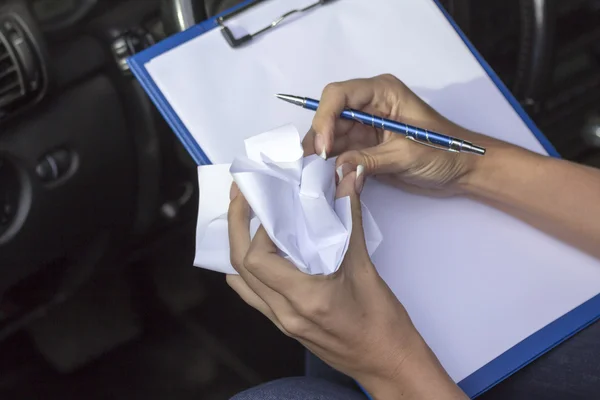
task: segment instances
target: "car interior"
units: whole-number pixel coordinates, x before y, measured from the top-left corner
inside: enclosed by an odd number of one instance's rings
[[[0,0],[0,399],[60,398],[65,399],[226,399],[244,389],[277,378],[304,374],[304,347],[282,333],[227,286],[223,275],[193,267],[198,193],[196,166],[129,69],[126,58],[168,37],[227,10],[243,0]],[[443,0],[439,1],[564,159],[600,168],[600,0]]]

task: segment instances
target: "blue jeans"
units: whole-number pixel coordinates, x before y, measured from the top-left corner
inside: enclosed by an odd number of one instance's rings
[[[353,380],[345,375],[340,373],[327,365],[317,357],[307,351],[305,360],[306,370],[306,376],[302,377],[297,377],[285,378],[273,381],[245,391],[233,397],[231,400],[367,400],[367,398],[360,390]]]
[[[366,400],[367,398],[359,392],[346,387],[328,381],[320,378],[308,377],[292,377],[269,382],[236,395],[230,400]]]
[[[551,400],[598,399],[600,391],[600,322],[597,322],[524,368],[478,398],[482,400],[510,399],[515,400],[533,400],[538,399]],[[367,400],[351,379],[329,367],[316,357],[308,353],[307,358],[307,377],[286,378],[267,383],[234,396],[231,400]]]

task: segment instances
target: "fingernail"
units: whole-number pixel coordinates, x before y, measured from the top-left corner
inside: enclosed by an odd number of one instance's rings
[[[343,175],[343,170],[342,165],[341,165],[336,168],[336,173],[338,178],[338,182],[337,183],[341,182],[343,178],[344,174]]]
[[[354,170],[354,166],[348,163],[344,163],[342,164],[336,168],[336,174],[338,178],[337,183],[338,184],[341,182],[344,177]]]
[[[240,191],[236,183],[234,182],[233,182],[230,189],[230,200],[232,200],[236,198]]]
[[[325,140],[321,134],[316,134],[315,139],[315,149],[317,153],[320,151],[319,156],[325,160],[327,159],[326,148]]]
[[[361,193],[364,185],[364,166],[362,165],[358,165],[356,171],[355,189],[358,195]]]

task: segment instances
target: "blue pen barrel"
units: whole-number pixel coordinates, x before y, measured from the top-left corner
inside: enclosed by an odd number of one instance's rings
[[[384,120],[381,118],[373,115],[355,111],[349,110],[345,110],[341,113],[341,117],[347,119],[356,121],[366,125],[369,125],[376,128],[382,129],[384,126]]]
[[[411,137],[420,142],[428,143],[446,148],[450,148],[453,140],[451,137],[441,134],[398,122],[386,119],[362,112],[346,109],[341,112],[340,117],[344,119],[353,120],[365,125],[371,126],[378,129],[388,130],[397,133]],[[319,101],[309,98],[305,98],[303,107],[311,110],[316,111],[319,105]]]
[[[307,98],[305,98],[303,107],[311,110],[316,111],[319,105],[319,101],[313,99]]]
[[[352,120],[371,127],[401,134],[422,144],[449,151],[469,153],[479,155],[484,155],[486,151],[483,147],[475,145],[469,142],[449,136],[410,125],[379,117],[356,110],[346,108],[341,112],[340,117],[348,120]],[[277,94],[277,97],[283,100],[310,110],[317,111],[320,103],[318,100],[289,95]]]
[[[373,115],[363,113],[359,113],[349,110],[344,110],[341,114],[341,118],[354,120],[363,124],[371,126],[378,129],[388,130],[411,137],[421,142],[424,142],[449,148],[453,139],[448,136],[434,132],[432,132],[416,127],[398,122],[384,119]]]
[[[407,136],[412,137],[422,142],[426,142],[440,146],[446,147],[450,147],[452,140],[450,137],[435,132],[431,132],[426,130],[409,125],[404,124],[396,122],[390,122],[387,124],[393,126],[393,129],[398,129],[399,132],[405,132]]]

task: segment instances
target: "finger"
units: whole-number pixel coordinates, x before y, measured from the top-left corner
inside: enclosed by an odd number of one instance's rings
[[[302,145],[304,152],[304,157],[307,157],[311,155],[316,154],[314,146],[315,134],[314,130],[311,127],[303,139],[302,141]]]
[[[362,179],[364,183],[364,173],[360,171],[363,167],[359,165],[356,171],[352,171],[342,178],[336,190],[336,198],[350,197],[352,220],[352,230],[348,250],[345,257],[350,259],[355,258],[355,261],[359,261],[368,255],[364,233],[362,217],[362,206],[360,200],[360,190],[357,190],[357,186]],[[362,182],[360,185],[362,190]]]
[[[307,156],[313,154],[319,154],[315,148],[315,140],[317,133],[312,125],[302,140],[303,147],[308,153],[304,155]],[[354,121],[343,119],[335,119],[335,124],[333,132],[333,136],[343,136],[355,125]]]
[[[383,132],[377,129],[374,129],[352,121],[340,120],[336,124],[335,140],[327,152],[327,158],[335,157],[349,150],[357,150],[375,146],[380,143],[383,137]],[[316,132],[311,128],[305,137],[302,143],[305,157],[316,154],[314,142],[315,140]],[[337,128],[338,124],[341,128]]]
[[[277,247],[269,237],[265,229],[261,226],[256,233],[253,239],[247,256],[244,262],[244,267],[263,284],[274,291],[282,295],[287,299],[292,301],[296,300],[292,294],[295,287],[300,287],[310,277],[296,268],[293,264],[277,254]]]
[[[250,221],[250,209],[249,205],[244,197],[240,192],[235,182],[231,185],[230,196],[231,199],[228,211],[228,230],[230,249],[230,260],[233,267],[240,274],[239,268],[243,263],[244,258],[250,246],[251,240],[249,227]]]
[[[259,281],[281,297],[266,301],[280,323],[280,328],[291,336],[304,341],[305,345],[309,343],[314,346],[313,339],[321,342],[326,339],[331,339],[329,332],[324,332],[315,319],[314,310],[314,304],[325,297],[319,295],[327,291],[326,285],[331,282],[319,276],[312,276],[304,273],[297,269],[293,264],[277,254],[277,247],[269,237],[265,229],[261,226],[254,237],[244,267]]]
[[[230,195],[233,199],[231,200],[228,212],[228,229],[230,245],[230,257],[232,266],[252,291],[258,295],[272,309],[286,300],[281,297],[281,296],[265,285],[250,272],[246,269],[246,259],[250,251],[251,243],[251,238],[249,229],[250,213],[250,207],[243,195],[239,191],[235,182],[231,187]]]
[[[359,128],[365,131],[365,127],[357,122],[344,119],[337,119],[335,122],[333,143],[328,148],[326,152],[328,158],[336,155],[343,151],[347,150],[349,145],[357,141],[360,142],[364,142],[367,137],[365,134],[356,135],[349,141],[347,136],[353,129]],[[315,147],[316,132],[312,126],[303,139],[302,144],[305,157],[315,154],[320,154],[321,150],[317,151]],[[360,143],[356,143],[356,148],[361,148]]]
[[[285,334],[291,337],[302,338],[308,340],[319,331],[312,322],[300,316],[287,298],[275,289],[276,287],[283,292],[289,288],[292,282],[299,283],[308,276],[299,271],[288,262],[277,254],[277,249],[266,233],[265,229],[261,226],[251,242],[249,230],[249,206],[244,197],[239,191],[236,186],[232,185],[231,194],[232,199],[230,205],[228,215],[231,261],[239,276],[228,276],[227,281],[242,299],[265,315]],[[281,281],[281,285],[273,284]],[[274,288],[268,287],[272,284]]]
[[[319,105],[313,119],[312,127],[315,132],[314,141],[315,152],[324,158],[326,158],[333,145],[337,122],[341,113],[346,107],[358,109],[362,109],[372,101],[375,95],[375,90],[371,79],[356,79],[338,83],[333,83],[326,86],[321,96]]]
[[[309,282],[310,276],[303,273],[277,253],[277,248],[268,235],[265,229],[261,226],[253,238],[251,246],[243,266],[254,278],[258,282],[272,292],[266,302],[271,309],[278,322],[277,326],[285,333],[290,336],[308,341],[312,338],[321,336],[319,327],[302,312],[308,297],[305,294],[307,289],[314,289],[315,282]]]
[[[364,165],[364,171],[366,175],[391,173],[396,173],[404,171],[421,150],[416,147],[417,145],[402,137],[397,136],[375,146],[356,150],[350,150],[339,155],[336,160],[336,166],[341,166],[345,164],[350,164],[355,168],[359,165]]]

